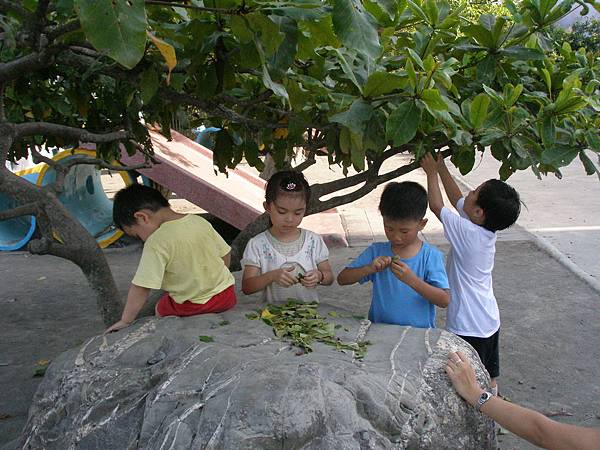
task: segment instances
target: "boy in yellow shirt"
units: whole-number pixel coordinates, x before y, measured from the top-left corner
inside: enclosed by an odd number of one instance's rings
[[[234,279],[228,268],[230,261],[230,248],[221,237],[206,220],[198,216],[181,214],[172,210],[168,202],[158,190],[146,186],[134,184],[119,191],[114,198],[113,217],[115,224],[127,234],[145,241],[142,256],[129,290],[125,307],[120,320],[107,329],[106,333],[116,331],[129,326],[135,319],[147,300],[151,289],[161,289],[167,292],[157,302],[155,310],[157,316],[187,316],[199,314],[223,312],[236,306]]]

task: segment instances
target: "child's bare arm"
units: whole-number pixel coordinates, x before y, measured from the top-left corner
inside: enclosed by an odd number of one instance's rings
[[[335,279],[331,266],[328,260],[322,262],[317,265],[317,269],[322,273],[323,277],[321,281],[320,280],[320,284],[325,285],[332,285]]]
[[[288,287],[298,282],[297,278],[292,275],[294,267],[278,269],[261,274],[260,268],[255,266],[246,265],[242,277],[242,292],[248,295],[265,289],[269,285],[275,282],[284,287]]]
[[[332,271],[330,266],[329,261],[323,261],[317,265],[316,269],[306,272],[300,279],[300,283],[304,286],[308,288],[314,288],[317,284],[328,285],[332,284],[334,279]]]
[[[447,196],[453,206],[456,207],[457,203],[463,196],[457,184],[452,176],[449,171],[442,156],[438,154],[437,158],[438,166],[438,172],[443,185]]]
[[[223,256],[222,257],[222,258],[226,267],[228,268],[230,267],[231,259],[231,252],[230,252]]]
[[[135,319],[146,302],[151,289],[131,284],[128,294],[126,303],[121,319],[106,330],[104,334],[111,332],[120,330],[130,325]]]
[[[353,284],[365,277],[377,272],[379,272],[387,268],[391,264],[392,258],[388,256],[379,256],[372,261],[372,263],[358,268],[346,268],[338,275],[337,280],[339,285],[346,285]]]
[[[407,264],[398,259],[392,262],[391,269],[392,273],[400,280],[409,286],[429,302],[441,308],[446,308],[450,301],[450,295],[448,290],[433,286],[417,276],[410,268]]]
[[[431,211],[439,218],[441,218],[441,209],[443,208],[444,204],[438,180],[438,163],[430,153],[428,153],[421,159],[421,165],[427,176],[428,196],[428,200]]]

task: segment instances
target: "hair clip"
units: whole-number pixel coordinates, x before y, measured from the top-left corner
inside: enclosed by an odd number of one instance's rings
[[[291,191],[295,190],[297,186],[296,183],[292,182],[288,182],[285,186],[284,189],[290,191]]]

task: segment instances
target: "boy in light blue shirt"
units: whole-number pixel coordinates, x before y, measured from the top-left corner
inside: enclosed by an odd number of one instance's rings
[[[368,319],[375,323],[385,323],[424,328],[435,327],[435,306],[446,308],[450,302],[449,287],[442,253],[435,247],[419,239],[418,234],[426,225],[427,193],[419,183],[409,182],[397,183],[393,182],[387,184],[381,197],[379,208],[382,215],[387,242],[372,244],[338,275],[337,281],[340,285],[373,282],[372,299]]]

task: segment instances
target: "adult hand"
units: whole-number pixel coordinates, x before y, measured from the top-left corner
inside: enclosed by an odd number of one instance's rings
[[[108,334],[109,333],[118,331],[129,326],[131,324],[122,320],[120,320],[105,330],[104,334]]]
[[[303,277],[300,279],[300,283],[304,286],[308,288],[315,288],[318,283],[322,281],[322,273],[318,270],[312,270],[305,273]]]
[[[274,271],[274,282],[278,284],[283,287],[289,287],[293,285],[298,282],[298,279],[292,275],[295,269],[292,265],[288,267],[285,267]]]
[[[476,404],[479,397],[483,391],[477,381],[474,369],[469,362],[467,358],[461,351],[449,353],[449,356],[445,370],[449,377],[455,389],[459,395],[472,405]]]
[[[380,272],[386,269],[392,262],[392,258],[388,256],[379,256],[372,261],[371,266],[370,264],[371,268],[374,272]]]
[[[394,275],[401,281],[408,284],[415,275],[408,265],[399,259],[393,259],[391,265],[391,270]]]

